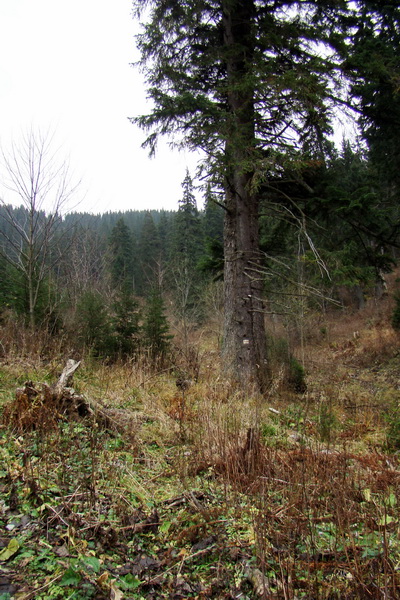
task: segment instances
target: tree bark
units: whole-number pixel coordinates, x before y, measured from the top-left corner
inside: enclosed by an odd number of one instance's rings
[[[257,267],[260,262],[258,222],[259,202],[252,185],[254,163],[256,152],[254,98],[250,69],[253,62],[253,44],[251,26],[255,11],[253,0],[225,0],[223,15],[224,43],[226,47],[227,91],[227,100],[231,121],[228,125],[225,151],[226,165],[226,211],[224,229],[224,297],[225,301],[223,358],[225,369],[230,377],[234,377],[244,388],[257,387],[262,391],[266,388],[269,378],[267,359],[266,335],[262,299],[262,283]]]
[[[260,260],[258,244],[257,200],[246,191],[242,177],[238,177],[234,192],[228,192],[230,209],[225,218],[224,249],[225,253],[224,276],[224,333],[223,356],[225,370],[245,387],[253,385],[260,387],[261,391],[265,390],[269,380],[269,371],[267,361],[267,349],[262,296],[262,282],[255,269]]]

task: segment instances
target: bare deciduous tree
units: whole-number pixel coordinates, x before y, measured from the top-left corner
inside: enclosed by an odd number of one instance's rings
[[[35,328],[35,313],[41,288],[44,281],[67,248],[62,248],[66,233],[59,235],[63,216],[69,207],[69,203],[76,192],[79,184],[73,184],[68,163],[59,159],[59,150],[54,148],[54,134],[37,132],[32,129],[22,137],[20,144],[12,143],[8,151],[2,149],[1,154],[2,170],[0,182],[4,191],[11,192],[13,203],[18,199],[24,210],[18,214],[24,218],[17,218],[15,208],[4,199],[0,200],[2,220],[4,226],[0,228],[0,252],[23,277],[27,291],[30,327]]]

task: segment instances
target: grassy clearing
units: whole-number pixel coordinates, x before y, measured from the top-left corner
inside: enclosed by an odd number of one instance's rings
[[[154,373],[144,365],[101,365],[86,360],[75,374],[74,387],[80,394],[106,404],[126,426],[107,427],[93,416],[57,414],[57,419],[35,423],[21,431],[5,417],[0,432],[0,600],[56,599],[247,598],[327,600],[400,597],[399,449],[400,443],[398,339],[383,317],[373,318],[373,313],[339,322],[335,318],[309,330],[302,352],[306,358],[307,391],[299,395],[286,390],[279,367],[267,398],[243,396],[219,376],[216,349],[206,340],[192,356],[198,380],[184,383],[180,374]],[[14,401],[15,388],[26,382],[54,382],[63,365],[60,360],[16,359],[14,354],[0,364],[0,391],[5,407]]]

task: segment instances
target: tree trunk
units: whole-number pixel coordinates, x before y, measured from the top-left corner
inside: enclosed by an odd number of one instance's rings
[[[226,67],[228,83],[227,99],[231,120],[227,127],[225,154],[226,160],[226,212],[224,228],[224,298],[225,302],[223,358],[226,371],[245,388],[255,386],[264,391],[269,379],[262,295],[262,280],[257,268],[260,262],[258,223],[258,198],[252,187],[252,182],[256,149],[254,107],[254,91],[249,70],[253,59],[253,44],[251,26],[254,15],[254,0],[225,0],[223,16],[224,40],[227,51]]]
[[[267,385],[269,377],[262,294],[262,282],[260,276],[256,271],[259,262],[257,201],[247,193],[242,181],[230,195],[228,203],[231,207],[225,218],[224,243],[225,260],[224,271],[224,334],[223,357],[225,370],[245,387],[255,385],[263,390]]]

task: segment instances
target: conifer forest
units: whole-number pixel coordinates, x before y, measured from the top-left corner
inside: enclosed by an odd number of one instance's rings
[[[77,193],[66,164],[55,159],[50,138],[31,130],[19,145],[1,151],[1,185],[19,196],[19,205],[0,198],[0,600],[129,599],[397,600],[400,596],[400,12],[397,1],[132,0],[133,17],[143,25],[135,40],[149,101],[149,113],[128,116],[143,131],[143,152],[156,153],[159,138],[200,155],[196,170],[186,171],[175,211],[151,210],[149,198],[131,200],[142,209],[96,214],[66,209]]]

